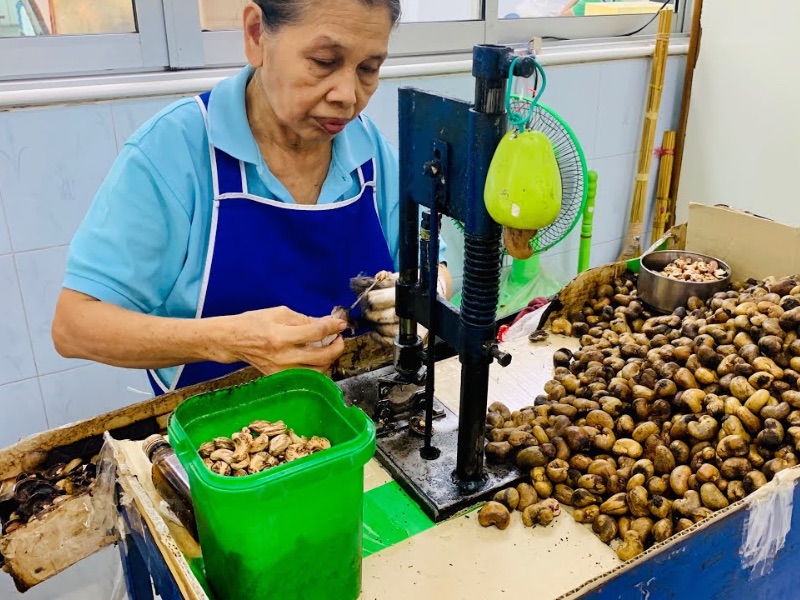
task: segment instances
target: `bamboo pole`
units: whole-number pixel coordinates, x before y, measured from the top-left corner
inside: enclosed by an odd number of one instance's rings
[[[666,226],[670,227],[674,226],[675,215],[678,196],[682,164],[688,120],[694,72],[698,59],[702,34],[701,20],[703,0],[693,0],[693,16],[686,64],[680,116],[676,142],[676,146],[671,186],[671,204],[669,212],[669,219]]]
[[[658,30],[651,72],[647,103],[640,147],[638,167],[627,233],[618,261],[623,261],[639,256],[647,194],[650,167],[652,159],[657,121],[661,98],[668,51],[673,11],[662,9],[659,13]]]
[[[663,137],[659,176],[656,197],[656,205],[653,217],[653,231],[651,239],[656,240],[661,239],[667,228],[667,224],[670,219],[670,212],[672,209],[670,201],[670,185],[674,160],[674,154],[676,135],[676,131],[665,131]]]

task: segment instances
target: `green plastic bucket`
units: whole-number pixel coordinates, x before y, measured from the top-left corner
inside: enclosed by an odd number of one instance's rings
[[[312,370],[294,369],[259,379],[243,385],[195,396],[182,402],[171,416],[168,428],[171,443],[189,478],[208,583],[219,600],[295,597],[305,599],[348,600],[357,598],[361,588],[363,488],[364,466],[375,452],[375,429],[372,420],[357,407],[346,407],[341,390],[327,377]],[[201,444],[219,436],[229,437],[255,420],[283,421],[299,435],[328,437],[333,447],[253,475],[234,477],[217,475],[205,466],[197,451]]]

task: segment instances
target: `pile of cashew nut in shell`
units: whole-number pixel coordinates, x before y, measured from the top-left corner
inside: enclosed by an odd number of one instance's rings
[[[506,517],[524,503],[526,509],[549,498],[569,507],[575,520],[590,527],[600,540],[612,546],[621,560],[628,560],[765,486],[779,472],[798,464],[800,432],[800,276],[733,283],[729,291],[719,293],[705,301],[695,297],[669,315],[654,315],[638,300],[634,274],[600,286],[581,309],[552,320],[551,332],[580,338],[580,349],[574,352],[562,347],[553,354],[554,375],[530,406],[513,412],[499,402],[490,404],[486,419],[486,461],[512,463],[531,477],[512,492],[504,489],[481,509],[479,524],[506,528]],[[542,509],[535,509],[524,520],[526,525],[538,521]]]

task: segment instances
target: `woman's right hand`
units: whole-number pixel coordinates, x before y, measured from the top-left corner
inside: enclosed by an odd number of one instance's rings
[[[278,307],[248,312],[222,319],[226,319],[223,336],[219,341],[224,353],[223,362],[245,361],[267,375],[290,368],[310,368],[325,373],[344,351],[344,342],[339,334],[348,326],[345,321],[332,317],[314,318],[298,313],[286,307]],[[330,344],[320,346],[319,342],[332,335],[338,336]]]

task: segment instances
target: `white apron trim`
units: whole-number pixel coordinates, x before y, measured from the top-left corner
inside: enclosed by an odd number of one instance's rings
[[[365,182],[363,173],[361,167],[358,167],[357,172],[359,180],[361,186],[356,195],[346,200],[332,203],[307,205],[294,203],[289,203],[258,196],[247,193],[229,193],[221,194],[216,197],[220,200],[239,199],[244,198],[262,204],[273,206],[277,208],[289,210],[316,211],[334,210],[345,207],[359,200],[367,187],[373,187],[373,203],[375,207],[376,215],[379,215],[377,205],[375,174],[376,173],[374,157],[371,161],[373,169],[373,178],[370,182]],[[243,175],[243,181],[245,180],[244,171],[244,162],[240,160],[240,165]],[[216,169],[212,166],[216,178]],[[215,188],[219,185],[215,180]]]
[[[223,194],[218,197],[220,201],[236,199],[244,199],[277,208],[289,210],[304,211],[325,211],[334,210],[348,206],[358,201],[359,196],[348,200],[320,205],[308,205],[291,203],[287,203],[249,194],[232,193],[228,194]]]
[[[362,192],[366,184],[365,180],[364,175],[360,166],[357,170],[359,181],[361,188]],[[373,176],[374,174],[374,158],[373,160]]]
[[[200,97],[196,97],[196,101],[200,107],[207,133],[212,173],[212,180],[214,196],[211,219],[209,239],[197,308],[195,318],[200,318],[204,307],[215,244],[218,219],[219,191],[218,172],[215,151],[210,139],[208,114],[205,105]],[[168,389],[156,372],[152,373],[158,385],[166,392],[174,391],[186,365],[180,365],[177,370]],[[243,185],[245,185],[244,169],[242,165],[242,175]]]
[[[249,195],[248,192],[248,187],[246,174],[245,165],[244,161],[239,160],[239,163],[241,179],[242,188],[242,192],[245,196]]]
[[[197,96],[195,99],[199,106],[203,117],[207,135],[213,176],[212,178],[214,198],[219,197],[219,189],[218,180],[216,175],[217,171],[216,157],[213,145],[211,144],[209,126],[208,112],[201,98]]]
[[[149,372],[153,379],[161,390],[165,393],[172,391],[171,387],[167,387],[158,374],[156,370],[150,368]]]

